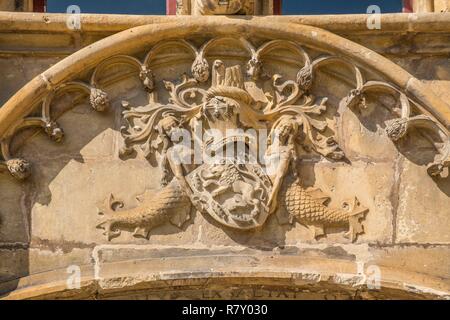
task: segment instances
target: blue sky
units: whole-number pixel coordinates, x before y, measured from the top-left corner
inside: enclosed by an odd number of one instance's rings
[[[395,12],[401,12],[401,0],[307,0],[283,0],[283,14],[331,14],[354,13],[365,13],[369,5],[378,5],[381,9],[382,13]],[[83,13],[112,13],[135,14],[165,14],[165,6],[166,0],[105,0],[48,0],[48,12],[66,12],[66,8],[71,5],[79,5]]]

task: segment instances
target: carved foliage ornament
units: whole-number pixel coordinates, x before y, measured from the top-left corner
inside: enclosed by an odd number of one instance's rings
[[[362,222],[368,211],[355,197],[344,202],[340,208],[331,208],[326,205],[329,198],[319,190],[304,189],[297,171],[307,153],[314,153],[334,161],[341,161],[345,156],[324,116],[327,109],[327,98],[315,97],[311,91],[316,70],[331,61],[350,65],[354,71],[357,87],[341,100],[341,108],[366,108],[365,97],[370,90],[384,90],[398,97],[401,112],[393,111],[395,118],[386,123],[386,133],[394,142],[404,139],[408,130],[416,126],[437,132],[441,141],[435,143],[437,154],[435,161],[427,167],[430,175],[439,175],[449,164],[450,143],[448,131],[431,117],[413,112],[412,104],[420,110],[402,91],[387,83],[379,81],[365,81],[361,69],[343,58],[324,56],[312,60],[306,51],[297,43],[278,40],[270,41],[256,48],[245,39],[240,39],[242,46],[248,50],[248,61],[245,65],[235,64],[227,65],[223,60],[207,61],[207,52],[219,39],[212,39],[198,48],[183,40],[170,41],[190,50],[194,56],[190,75],[183,74],[178,82],[163,81],[170,98],[167,102],[160,102],[154,91],[156,83],[149,63],[160,47],[168,42],[157,44],[142,62],[131,56],[116,56],[106,60],[94,70],[90,84],[70,82],[61,86],[46,97],[42,104],[42,117],[24,119],[1,143],[3,159],[1,166],[20,180],[29,174],[30,164],[24,160],[16,159],[9,154],[9,143],[14,133],[26,127],[39,126],[55,141],[62,140],[63,132],[49,116],[50,104],[56,93],[69,87],[80,89],[89,94],[91,105],[97,111],[104,111],[110,105],[107,93],[99,88],[95,79],[100,71],[114,63],[128,63],[136,68],[144,88],[149,94],[149,103],[144,106],[132,106],[126,101],[122,102],[124,125],[121,130],[123,140],[122,157],[138,151],[149,157],[159,151],[162,177],[160,191],[145,194],[137,208],[124,209],[125,204],[110,195],[99,207],[99,213],[103,215],[102,221],[98,226],[110,240],[118,236],[125,230],[133,230],[135,236],[147,238],[152,228],[168,222],[180,227],[189,219],[192,207],[210,216],[218,223],[230,228],[248,230],[262,227],[270,214],[275,214],[281,224],[297,221],[309,227],[315,237],[325,235],[325,226],[342,226],[347,228],[346,236],[353,242],[364,231]],[[294,80],[285,79],[279,74],[266,74],[261,56],[275,49],[286,49],[296,53],[303,62]],[[221,133],[220,138],[199,139],[201,154],[216,155],[230,146],[244,146],[244,152],[227,154],[211,162],[181,161],[197,157],[195,147],[179,143],[182,132],[188,132],[191,138],[209,136],[211,129]],[[246,130],[266,130],[269,134],[266,140],[259,139]],[[224,128],[245,130],[231,135]],[[257,155],[261,146],[265,150],[263,159]]]
[[[399,110],[393,110],[392,113],[399,117],[387,121],[385,130],[388,137],[395,143],[406,138],[408,131],[414,128],[421,128],[421,134],[425,136],[433,145],[436,150],[436,155],[434,161],[427,166],[427,171],[430,176],[435,177],[445,176],[445,172],[450,166],[450,135],[448,130],[441,124],[430,116],[413,112],[412,103],[405,93],[394,86],[385,82],[377,81],[368,81],[364,83],[360,81],[357,88],[351,91],[346,98],[341,101],[343,105],[350,108],[366,108],[365,97],[367,93],[373,90],[382,90],[397,96],[400,106]]]

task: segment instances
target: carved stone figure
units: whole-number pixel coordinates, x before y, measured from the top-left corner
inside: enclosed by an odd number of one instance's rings
[[[235,14],[243,8],[243,4],[247,0],[194,0],[193,11],[194,15],[228,15]]]
[[[177,226],[180,227],[190,218],[191,202],[198,203],[192,198],[195,198],[185,179],[182,165],[174,159],[175,156],[170,146],[170,138],[179,126],[179,122],[174,117],[169,115],[160,121],[158,128],[159,137],[160,141],[163,145],[163,158],[161,166],[162,172],[161,190],[148,196],[144,197],[142,202],[139,207],[127,210],[114,210],[124,206],[123,202],[115,200],[112,194],[99,209],[99,214],[104,215],[105,219],[96,227],[105,230],[105,234],[109,240],[120,235],[122,229],[134,229],[133,236],[148,238],[150,230],[168,221]],[[173,178],[168,183],[170,174]]]
[[[348,225],[349,229],[346,237],[350,238],[352,242],[356,240],[357,235],[363,233],[363,228],[361,221],[368,210],[360,206],[358,199],[356,198],[351,202],[346,204],[346,208],[338,209],[331,209],[323,204],[328,198],[316,198],[303,187],[297,173],[297,163],[298,157],[296,149],[295,140],[302,125],[302,120],[289,116],[283,116],[277,122],[273,129],[272,136],[276,134],[278,142],[274,151],[272,148],[267,149],[269,154],[275,152],[274,156],[278,158],[279,162],[275,170],[276,173],[273,179],[273,187],[269,202],[272,212],[276,211],[278,207],[277,197],[280,197],[280,205],[286,209],[289,215],[289,223],[295,218],[301,223],[305,224],[312,229],[314,237],[316,238],[325,234],[324,225]],[[286,177],[290,173],[292,177]]]
[[[353,241],[363,230],[361,222],[367,209],[361,207],[356,198],[347,209],[330,209],[317,200],[304,189],[298,181],[284,183],[285,179],[296,177],[298,156],[296,150],[298,146],[311,149],[331,159],[339,160],[344,157],[334,138],[320,134],[327,128],[326,122],[311,119],[308,114],[321,114],[326,108],[326,99],[317,99],[307,93],[312,81],[311,66],[305,65],[300,72],[299,80],[280,82],[281,76],[275,75],[267,78],[277,96],[275,101],[265,100],[265,105],[257,96],[260,89],[257,84],[262,68],[261,62],[253,56],[247,66],[249,81],[245,81],[241,65],[228,66],[219,59],[212,63],[210,86],[208,90],[201,89],[198,84],[209,80],[209,65],[201,51],[197,56],[192,69],[193,78],[183,75],[180,83],[165,82],[172,104],[161,105],[153,102],[143,107],[131,107],[127,104],[123,115],[127,123],[123,128],[125,150],[130,150],[135,146],[147,156],[151,156],[157,150],[161,151],[162,190],[138,208],[123,212],[118,211],[116,220],[113,212],[100,226],[107,230],[106,235],[119,235],[118,230],[127,227],[126,216],[134,216],[133,225],[136,229],[135,235],[143,235],[140,231],[144,228],[146,236],[151,228],[170,219],[175,212],[168,210],[183,207],[190,201],[200,211],[208,214],[224,226],[243,230],[261,227],[270,215],[283,207],[300,222],[316,229],[315,236],[324,235],[324,225],[349,225],[348,237]],[[253,137],[244,133],[230,134],[225,130],[234,129],[270,129],[278,142],[270,146],[269,153],[280,159],[274,166],[275,175],[270,175],[267,167],[261,163],[253,150],[258,144]],[[180,157],[188,159],[194,155],[191,148],[177,143],[172,139],[178,129],[184,128],[193,133],[199,126],[206,138],[202,142],[203,155],[213,155],[209,160],[197,165],[181,165]],[[244,146],[242,154],[223,155],[220,151],[230,147],[234,150],[239,145]],[[221,133],[220,137],[209,136],[209,129]],[[187,96],[199,103],[186,102]],[[164,199],[173,199],[171,204]]]

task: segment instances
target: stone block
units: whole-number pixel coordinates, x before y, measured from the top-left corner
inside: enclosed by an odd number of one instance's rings
[[[396,226],[396,241],[400,243],[450,243],[450,180],[443,178],[430,179],[424,166],[419,165],[405,159],[403,171],[400,176],[399,203]]]
[[[29,207],[28,203],[30,195],[26,193],[27,187],[25,183],[19,182],[7,173],[0,173],[0,244],[11,243],[19,243],[26,244],[29,240]]]

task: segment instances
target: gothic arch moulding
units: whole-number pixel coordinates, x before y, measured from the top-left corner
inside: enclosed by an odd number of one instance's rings
[[[155,228],[165,225],[181,230],[200,212],[234,239],[242,238],[234,232],[258,232],[275,221],[278,225],[291,226],[298,222],[310,232],[312,245],[320,240],[347,244],[393,240],[395,236],[382,237],[367,225],[391,225],[391,220],[380,214],[376,196],[365,197],[352,186],[335,200],[331,194],[335,186],[324,191],[317,187],[314,174],[299,170],[304,166],[313,171],[315,165],[335,166],[359,161],[369,165],[373,161],[394,162],[401,156],[418,163],[436,183],[447,177],[450,164],[450,113],[448,105],[430,91],[426,85],[389,60],[366,48],[324,30],[308,26],[288,23],[269,24],[253,20],[217,17],[184,20],[174,23],[141,26],[114,35],[83,49],[60,62],[32,80],[12,97],[0,110],[1,171],[27,183],[33,172],[34,162],[17,155],[16,135],[37,128],[56,143],[65,143],[67,133],[57,120],[81,101],[87,102],[95,113],[115,114],[114,161],[123,162],[137,158],[148,160],[160,182],[156,190],[143,190],[136,205],[131,205],[112,190],[101,195],[101,203],[92,203],[84,213],[89,223],[98,218],[97,223],[89,224],[89,239],[71,239],[75,241],[103,244],[135,242],[145,244]],[[197,151],[214,157],[226,146],[244,145],[245,154],[226,155],[220,162],[196,163]],[[181,143],[186,141],[183,132],[202,137],[199,148]],[[416,145],[427,148],[427,157],[421,157]],[[358,131],[368,131],[369,138],[361,140]],[[225,134],[226,129],[238,130],[232,137]],[[212,130],[222,135],[220,139],[211,134]],[[116,84],[127,82],[124,90]],[[262,139],[256,131],[268,134]],[[186,158],[195,163],[179,162]]]

